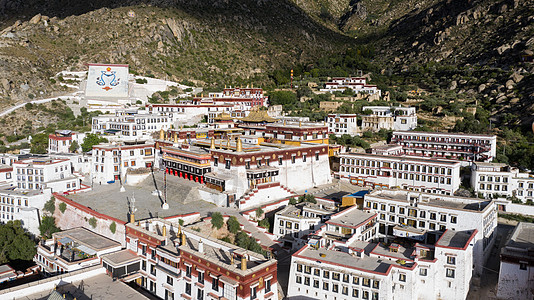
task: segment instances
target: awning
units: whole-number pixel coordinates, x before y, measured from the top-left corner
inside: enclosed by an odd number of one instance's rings
[[[138,273],[140,272],[136,272],[136,273],[129,275],[121,279],[121,281],[126,282],[130,282],[137,279],[142,277],[142,274]]]
[[[91,255],[95,255],[98,253],[95,250],[91,249],[88,247],[84,245],[78,245],[80,246],[75,247],[79,250],[87,254]]]
[[[69,243],[71,243],[74,241],[68,237],[63,237],[65,238],[60,239],[58,242],[63,245],[65,245]]]
[[[225,276],[221,276],[220,279],[222,281],[227,284],[229,284],[229,285],[234,287],[238,286],[239,282],[236,281],[230,278]]]

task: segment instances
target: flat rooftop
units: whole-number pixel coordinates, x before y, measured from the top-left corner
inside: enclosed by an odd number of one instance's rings
[[[140,261],[141,259],[138,255],[131,250],[128,249],[124,249],[119,251],[108,254],[102,256],[102,260],[106,261],[107,263],[112,265],[115,266],[119,266],[130,263],[131,262]]]
[[[88,247],[96,251],[100,251],[119,246],[121,246],[121,244],[98,234],[94,233],[89,230],[81,227],[71,229],[55,233],[52,235],[58,240],[67,237],[78,243],[83,244]]]
[[[473,231],[458,231],[447,229],[435,245],[436,246],[459,248],[463,248],[467,246],[473,235]]]
[[[167,202],[169,205],[169,209],[165,210],[161,208],[164,199],[163,186],[163,172],[159,171],[154,173],[154,177],[150,176],[138,185],[134,186],[124,185],[125,192],[120,192],[120,183],[106,184],[94,184],[92,191],[65,196],[78,203],[88,207],[100,213],[128,222],[129,199],[135,197],[135,206],[137,210],[135,214],[136,219],[139,220],[157,217],[166,217],[197,212],[208,212],[214,210],[214,205],[208,202],[203,201],[199,193],[199,189],[205,189],[202,184],[180,178],[177,176],[167,175]],[[153,192],[160,189],[160,195]]]
[[[137,147],[142,146],[149,147],[154,146],[154,143],[145,142],[135,143],[126,143],[123,142],[119,143],[105,143],[96,145],[93,147],[100,149],[104,149],[104,150],[108,149],[113,150],[119,147],[126,150],[128,149]]]
[[[334,216],[328,221],[325,223],[334,224],[338,224],[341,226],[345,226],[356,227],[361,224],[365,222],[372,217],[376,216],[376,214],[371,212],[358,209],[356,206],[351,207],[346,209],[351,211],[347,212],[343,211]]]
[[[40,195],[42,191],[38,190],[29,190],[19,189],[14,186],[9,185],[5,185],[0,187],[0,193],[4,194],[4,195],[25,196],[33,196]],[[67,180],[69,179],[65,179],[63,180]]]
[[[460,165],[460,162],[456,161],[449,160],[443,159],[439,159],[423,158],[404,155],[405,156],[389,156],[376,154],[364,153],[344,153],[340,156],[349,156],[362,157],[372,159],[372,158],[393,160],[401,162],[415,162],[432,163],[442,165],[449,165],[451,166],[456,165]]]
[[[304,219],[312,218],[313,217],[308,217],[304,215],[304,210],[326,215],[331,214],[335,212],[335,207],[332,209],[328,209],[317,204],[309,203],[303,203],[295,205],[289,205],[287,206],[279,212],[277,214],[288,217]],[[318,216],[314,218],[320,218]]]
[[[534,249],[534,224],[532,223],[520,222],[513,231],[512,235],[506,244],[506,247],[510,247],[526,249]]]
[[[375,255],[386,256],[387,256],[391,257],[395,259],[408,260],[413,261],[413,254],[415,250],[414,248],[406,248],[401,245],[397,245],[398,247],[397,246],[398,251],[396,252],[390,251],[390,247],[385,245],[381,243],[379,243],[372,251],[371,253]]]
[[[269,259],[260,254],[253,252],[211,237],[201,235],[186,228],[181,229],[186,233],[186,245],[181,245],[177,247],[182,251],[194,252],[194,254],[205,258],[214,264],[224,268],[231,269],[235,272],[245,274],[258,271],[259,268],[263,268],[269,265],[278,263],[274,258]],[[241,261],[240,256],[244,255],[249,256],[246,263],[247,269],[246,271],[241,270]],[[203,253],[199,252],[200,239],[203,241]],[[231,256],[235,253],[239,256],[234,258],[234,263],[232,264]]]
[[[61,279],[56,291],[61,295],[65,294],[67,299],[126,299],[133,300],[150,299],[135,290],[126,284],[118,280],[114,281],[111,277],[105,274],[101,274],[91,277],[83,278],[83,280],[69,281],[67,276],[70,274],[64,274],[65,280]],[[35,285],[33,288],[35,289],[35,293],[17,299],[31,299],[46,300],[53,291],[53,289],[40,289],[40,285]],[[46,279],[55,280],[57,276]]]
[[[298,255],[314,261],[321,261],[339,265],[340,264],[347,267],[352,268],[369,271],[371,271],[385,275],[388,273],[392,265],[400,265],[395,262],[390,260],[367,256],[360,257],[342,251],[321,249],[317,250],[307,247],[298,254]],[[375,247],[377,245],[370,243],[371,247]]]
[[[496,138],[496,136],[494,135],[473,134],[460,133],[440,132],[435,132],[415,131],[395,131],[394,130],[393,135],[399,134],[420,135],[440,136],[441,137],[449,135],[449,136],[468,137],[479,137],[492,138]]]
[[[408,196],[418,198],[421,194],[421,200],[417,200],[418,205],[423,206],[428,205],[452,209],[458,209],[476,211],[483,211],[492,201],[483,200],[483,199],[454,196],[448,196],[406,191],[398,190],[377,190],[366,195],[366,197],[373,197],[402,202],[409,203]]]

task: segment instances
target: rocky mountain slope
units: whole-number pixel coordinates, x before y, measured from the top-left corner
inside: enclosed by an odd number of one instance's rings
[[[534,107],[533,65],[534,45],[534,1],[524,0],[476,0],[462,1],[440,0],[398,0],[394,1],[378,0],[293,0],[317,20],[348,35],[356,37],[357,43],[372,46],[376,49],[376,61],[384,74],[392,74],[400,76],[391,84],[401,84],[433,92],[442,89],[455,93],[454,97],[470,105],[482,107],[490,111],[493,121],[503,124],[529,123],[533,121]],[[512,118],[513,114],[521,118]]]
[[[48,79],[56,73],[67,68],[83,70],[85,63],[128,63],[132,71],[140,74],[171,78],[176,81],[190,80],[200,85],[240,85],[253,82],[259,85],[269,82],[268,75],[271,70],[299,63],[308,63],[327,53],[341,51],[352,43],[353,39],[327,29],[310,18],[299,8],[284,0],[266,1],[239,0],[235,1],[156,1],[146,4],[139,1],[92,1],[70,5],[72,1],[33,1],[40,13],[30,18],[11,14],[17,7],[28,15],[38,12],[28,2],[18,1],[0,2],[0,11],[8,14],[4,27],[0,34],[0,98],[6,103],[49,93],[60,88],[58,84]],[[13,22],[15,16],[21,19]]]
[[[264,85],[272,82],[268,77],[272,70],[289,68],[297,64],[306,65],[323,56],[331,56],[352,47],[363,46],[374,49],[373,68],[375,78],[381,76],[382,82],[403,92],[420,89],[431,94],[424,99],[428,109],[435,104],[438,115],[443,110],[461,116],[467,108],[477,106],[489,112],[492,122],[507,125],[531,122],[534,111],[534,65],[530,62],[534,54],[534,0],[476,0],[462,1],[440,0],[246,0],[188,1],[184,0],[122,1],[118,0],[81,2],[62,0],[53,1],[31,0],[0,0],[0,15],[4,25],[0,27],[0,100],[3,104],[61,89],[59,85],[47,79],[64,68],[83,69],[86,62],[129,63],[133,72],[145,75],[167,76],[177,81],[187,79],[202,85],[246,84],[251,82]]]

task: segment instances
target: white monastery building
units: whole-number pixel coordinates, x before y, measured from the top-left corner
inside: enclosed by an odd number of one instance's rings
[[[121,179],[123,183],[128,169],[150,168],[154,165],[155,155],[154,143],[127,144],[121,143],[117,144],[101,144],[93,146],[91,178],[93,184],[101,184],[114,182]]]
[[[328,122],[328,134],[335,134],[338,138],[344,134],[353,135],[359,135],[361,132],[357,122],[358,114],[329,114],[327,118]]]
[[[70,153],[78,151],[81,147],[80,146],[83,142],[85,135],[84,133],[79,133],[73,132],[69,130],[62,130],[54,132],[56,134],[50,134],[49,137],[48,154],[65,153]],[[73,151],[70,149],[73,142],[76,142],[79,146]]]
[[[274,223],[274,228],[273,233],[278,241],[282,242],[284,247],[294,250],[298,250],[308,242],[308,237],[321,227],[337,210],[334,201],[323,199],[315,198],[318,202],[314,204],[307,202],[295,205],[289,205],[275,214]]]
[[[442,203],[443,196],[413,193],[404,191],[377,191],[365,196],[365,209],[361,210],[354,206],[332,216],[327,224],[310,237],[308,244],[293,254],[289,278],[288,299],[298,299],[302,296],[319,299],[466,299],[472,276],[480,272],[482,267],[476,267],[490,251],[493,240],[493,232],[497,223],[495,206],[494,202],[477,199],[449,197]],[[400,218],[413,218],[418,227],[421,221],[427,226],[436,221],[436,230],[422,229],[407,225]],[[409,210],[415,210],[409,217]],[[426,233],[434,235],[426,238]]]
[[[117,251],[121,249],[121,244],[81,227],[53,233],[53,238],[40,242],[37,248],[37,253],[34,258],[34,260],[42,272],[49,275],[56,275],[71,272],[100,264],[101,256],[105,254]]]
[[[520,172],[518,168],[512,167],[508,165],[500,163],[487,163],[477,162],[472,164],[471,185],[475,192],[480,193],[485,197],[499,196],[504,197],[513,197],[518,199],[525,203],[528,201],[534,201],[534,178],[531,174],[524,172]]]
[[[372,95],[376,94],[381,95],[381,90],[375,85],[371,85],[367,84],[367,79],[364,77],[346,77],[348,78],[340,77],[335,77],[329,82],[325,83],[324,89],[320,89],[320,91],[324,91],[332,93],[335,92],[342,92],[347,89],[351,89],[356,93],[364,93]]]
[[[509,239],[501,250],[500,257],[501,262],[500,267],[497,295],[498,299],[512,299],[525,300],[534,298],[534,255],[532,251],[534,247],[534,224],[529,223],[519,222]]]
[[[375,187],[390,188],[397,187],[410,190],[448,195],[452,195],[460,186],[460,163],[455,161],[419,158],[404,156],[386,156],[362,153],[344,153],[339,155],[340,159],[340,163],[339,176],[341,180],[347,180],[353,184],[370,187]]]
[[[438,158],[444,158],[460,160],[467,162],[477,161],[490,162],[496,157],[497,137],[494,135],[484,135],[453,133],[431,132],[405,131],[395,131],[392,136],[391,143],[403,146],[405,155],[413,155]]]
[[[362,131],[378,131],[382,129],[389,130],[402,130],[406,131],[415,129],[417,126],[417,116],[415,107],[403,107],[373,106],[364,106],[361,111],[370,111],[370,115],[362,115]]]

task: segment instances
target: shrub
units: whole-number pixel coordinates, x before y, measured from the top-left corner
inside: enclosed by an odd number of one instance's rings
[[[109,227],[111,232],[114,234],[115,234],[116,230],[116,224],[114,220],[110,225],[110,227]]]
[[[289,205],[296,205],[297,203],[297,199],[296,201],[295,197],[290,197],[289,200]]]
[[[270,228],[270,223],[268,219],[266,218],[263,219],[258,222],[259,227],[260,226],[268,229]]]
[[[59,204],[59,208],[62,214],[63,213],[64,213],[67,207],[67,205],[63,202]]]
[[[212,227],[214,227],[218,229],[222,228],[222,227],[224,224],[224,219],[220,212],[216,212],[211,215],[211,221]]]
[[[52,197],[45,203],[44,208],[44,210],[50,212],[48,213],[53,214],[55,211],[55,199],[56,198]]]
[[[235,216],[231,216],[228,220],[227,223],[227,227],[230,232],[234,234],[237,234],[241,229],[240,224]]]
[[[51,238],[53,233],[61,231],[60,230],[56,225],[56,221],[54,217],[50,216],[44,216],[41,220],[41,224],[39,225],[39,229],[41,236],[47,238]]]
[[[231,240],[229,236],[223,236],[225,237],[220,238],[220,240],[228,243],[231,243]]]
[[[264,213],[263,209],[260,207],[258,207],[255,212],[256,212],[256,218],[261,218],[261,217]]]
[[[317,200],[316,200],[314,195],[308,194],[306,194],[305,197],[305,201],[308,202],[316,204],[317,202]]]
[[[93,218],[89,219],[89,221],[88,221],[90,225],[94,228],[96,228],[97,222],[96,218],[95,217],[91,217]]]

